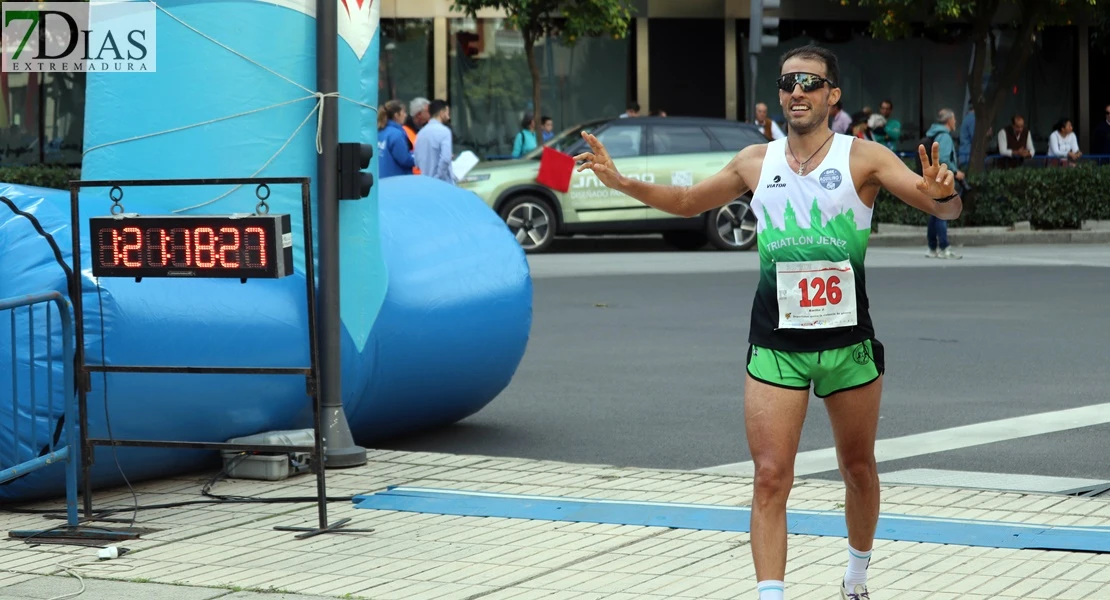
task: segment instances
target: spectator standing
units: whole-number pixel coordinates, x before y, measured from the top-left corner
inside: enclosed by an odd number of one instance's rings
[[[453,139],[452,132],[447,126],[450,120],[450,108],[446,101],[438,99],[432,101],[428,107],[430,118],[417,135],[414,150],[415,161],[422,174],[454,184],[456,180],[453,169]]]
[[[533,115],[527,113],[522,120],[520,129],[514,138],[512,153],[512,158],[516,159],[533,150],[538,146],[535,130],[535,121]]]
[[[1091,146],[1092,154],[1101,155],[1110,155],[1110,104],[1105,106],[1105,118],[1094,127],[1092,134]]]
[[[830,127],[835,133],[847,134],[853,123],[851,116],[843,110],[842,101],[837,101],[830,109],[831,118]]]
[[[954,112],[950,109],[945,108],[938,111],[936,121],[925,134],[939,144],[939,160],[943,163],[955,174],[957,189],[964,180],[964,173],[957,168],[956,149],[952,134],[957,128],[957,123]],[[926,256],[933,258],[962,258],[950,249],[947,237],[947,222],[930,215],[928,220],[927,239],[929,251]],[[931,156],[931,148],[926,147],[927,154]]]
[[[383,178],[401,175],[412,174],[415,163],[406,134],[402,125],[407,115],[403,104],[396,100],[389,100],[378,110],[378,131],[379,177]]]
[[[417,135],[419,131],[430,119],[429,110],[430,101],[422,97],[417,97],[410,102],[409,109],[409,115],[404,124],[404,130],[408,138],[410,150],[414,150]],[[414,166],[413,174],[420,174],[420,169]]]
[[[1054,127],[1054,131],[1050,134],[1048,156],[1056,158],[1066,159],[1063,163],[1069,166],[1075,166],[1082,154],[1079,149],[1077,137],[1073,129],[1073,125],[1070,119],[1063,118]]]
[[[542,143],[546,143],[554,137],[554,128],[553,119],[548,116],[541,116],[541,125]]]
[[[974,135],[976,120],[976,116],[972,105],[969,104],[968,111],[960,127],[960,131],[957,146],[958,163],[960,170],[966,172],[970,162],[970,156],[974,140]],[[989,127],[984,135],[989,139],[993,132],[993,128]]]
[[[966,170],[969,164],[974,135],[975,125],[976,120],[973,107],[969,107],[968,111],[960,127],[958,150],[958,164],[961,170]]]

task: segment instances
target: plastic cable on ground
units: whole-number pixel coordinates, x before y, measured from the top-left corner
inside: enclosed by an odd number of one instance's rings
[[[112,572],[120,572],[133,570],[134,566],[129,564],[103,564],[103,562],[68,564],[58,562],[54,565],[73,577],[77,579],[80,584],[80,588],[76,591],[52,597],[47,600],[67,600],[78,596],[84,593],[87,589],[84,579],[77,571],[78,568],[89,569],[108,569]],[[5,568],[3,572],[19,575],[30,575],[32,574]],[[54,575],[50,574],[43,576],[51,577]]]

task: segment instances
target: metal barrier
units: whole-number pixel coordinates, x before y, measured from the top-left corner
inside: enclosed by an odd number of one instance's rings
[[[78,527],[77,481],[78,457],[78,409],[74,381],[74,334],[68,302],[60,292],[52,292],[0,300],[0,312],[9,311],[11,328],[10,336],[12,359],[11,369],[12,387],[12,458],[15,465],[0,470],[0,485],[60,461],[66,462],[66,484],[67,522],[70,527]],[[36,356],[35,339],[36,305],[45,305],[45,376],[46,382],[45,405],[40,408],[47,416],[47,423],[53,424],[57,421],[52,398],[56,392],[54,384],[54,323],[53,314],[55,307],[61,321],[62,357],[62,385],[64,397],[62,420],[63,443],[59,448],[56,424],[48,433],[49,441],[38,455],[20,462],[21,425],[29,421],[29,444],[33,447],[38,445],[38,417],[40,406],[36,385]],[[20,370],[17,343],[17,311],[20,307],[26,309],[28,346],[27,367]],[[26,408],[26,419],[21,419],[20,405],[21,377],[26,372],[28,406]]]

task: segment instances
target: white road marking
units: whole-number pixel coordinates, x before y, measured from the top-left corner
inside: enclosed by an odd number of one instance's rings
[[[927,469],[909,469],[880,474],[880,481],[885,484],[908,484],[916,486],[933,486],[988,490],[1052,493],[1062,493],[1083,488],[1106,485],[1110,482],[1102,480],[1019,474]]]
[[[894,438],[877,440],[875,452],[877,461],[883,462],[908,458],[998,442],[1110,423],[1110,403],[1094,405],[998,420]],[[795,463],[795,476],[800,476],[838,470],[835,447],[798,453]],[[747,476],[754,476],[754,462],[747,461],[698,469],[696,472]]]

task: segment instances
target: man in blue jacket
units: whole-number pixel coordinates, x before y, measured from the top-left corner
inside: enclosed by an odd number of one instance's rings
[[[935,140],[939,145],[939,160],[946,165],[950,171],[954,172],[957,188],[962,184],[965,174],[957,168],[957,150],[952,134],[957,129],[957,121],[954,113],[951,109],[945,108],[939,111],[935,123],[926,131],[926,136]],[[950,249],[947,237],[947,222],[930,215],[928,219],[927,238],[929,250],[926,256],[932,258],[962,258]]]
[[[382,178],[408,174],[412,174],[415,163],[413,155],[408,146],[408,137],[402,126],[406,116],[405,108],[399,101],[391,100],[382,105],[379,115],[378,147],[379,155],[379,177]]]

